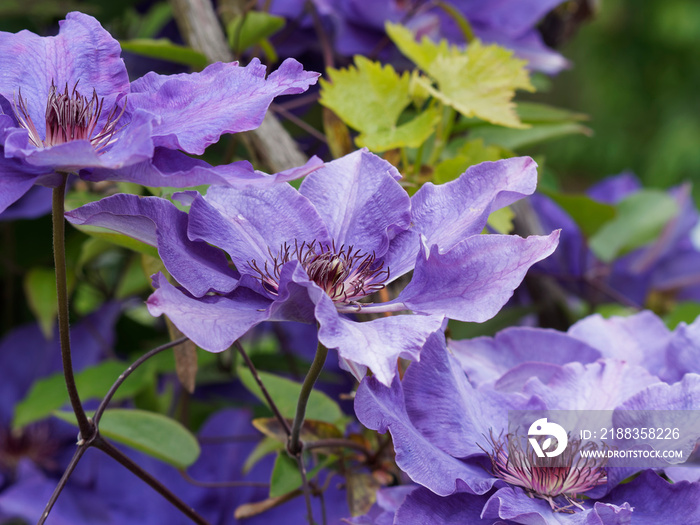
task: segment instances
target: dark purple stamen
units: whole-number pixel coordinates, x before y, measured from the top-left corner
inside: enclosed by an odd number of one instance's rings
[[[52,438],[50,428],[44,423],[38,423],[28,426],[19,431],[14,431],[8,428],[0,429],[0,472],[13,472],[23,458],[28,458],[41,467],[51,469],[56,467],[55,456],[57,449],[56,441]]]
[[[292,260],[298,260],[306,271],[309,278],[325,291],[334,302],[342,304],[352,303],[383,288],[389,277],[389,268],[384,269],[383,263],[377,263],[374,253],[370,254],[355,250],[353,246],[336,248],[334,244],[324,245],[315,241],[308,243],[295,241],[293,247],[286,243],[280,249],[276,256],[268,250],[272,259],[271,268],[266,260],[262,268],[254,260],[249,263],[251,268],[257,273],[262,284],[270,293],[277,294],[281,269],[284,264]]]
[[[126,104],[120,109],[116,106],[110,111],[102,128],[98,130],[97,125],[103,110],[104,98],[98,98],[95,89],[90,99],[80,94],[77,90],[77,82],[70,93],[67,83],[63,93],[59,92],[52,82],[48,97],[45,116],[46,124],[46,139],[42,140],[31,118],[25,101],[19,92],[18,101],[14,102],[15,114],[21,127],[28,129],[30,142],[38,148],[53,146],[77,140],[88,140],[98,153],[113,141],[113,136],[117,130],[116,125],[124,113]]]

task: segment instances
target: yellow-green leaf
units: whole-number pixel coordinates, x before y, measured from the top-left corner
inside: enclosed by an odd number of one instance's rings
[[[418,147],[429,137],[438,121],[438,114],[433,110],[422,113],[409,122],[398,125],[399,118],[412,99],[409,88],[411,82],[409,73],[398,74],[390,65],[383,66],[377,62],[373,62],[361,56],[355,56],[355,65],[343,70],[328,69],[329,81],[321,80],[321,104],[332,110],[341,120],[361,134],[357,138],[357,144],[379,152],[399,147]]]
[[[497,45],[485,45],[475,39],[464,49],[450,45],[444,40],[436,43],[425,37],[418,43],[410,30],[400,25],[387,23],[386,29],[388,34],[401,51],[424,71],[437,83],[437,88],[426,78],[416,78],[415,82],[419,84],[434,97],[468,117],[474,116],[492,123],[510,127],[523,128],[527,127],[518,117],[512,100],[517,89],[534,90],[525,67],[527,62],[513,56],[513,52]]]

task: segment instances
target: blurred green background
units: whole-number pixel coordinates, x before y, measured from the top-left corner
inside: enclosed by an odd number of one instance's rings
[[[596,17],[581,27],[577,35],[560,50],[574,65],[553,80],[551,92],[538,95],[541,101],[587,113],[592,118],[588,124],[594,131],[593,137],[571,136],[539,147],[538,152],[545,154],[549,168],[558,173],[565,186],[588,186],[591,181],[626,170],[634,171],[648,186],[669,187],[685,180],[693,181],[696,201],[700,200],[700,2],[693,0],[601,0]]]

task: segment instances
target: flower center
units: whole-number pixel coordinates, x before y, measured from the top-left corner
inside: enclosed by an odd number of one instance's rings
[[[14,471],[21,459],[28,458],[41,467],[46,468],[52,468],[56,466],[54,458],[57,451],[56,443],[51,440],[50,428],[46,424],[38,423],[27,427],[19,432],[14,432],[9,429],[0,429],[0,471]]]
[[[45,116],[46,124],[45,140],[42,140],[28,112],[26,101],[22,98],[20,89],[18,101],[13,101],[16,117],[21,127],[28,130],[30,142],[37,148],[53,146],[76,140],[88,140],[98,153],[113,141],[113,136],[117,130],[116,125],[124,113],[126,104],[120,110],[116,105],[109,113],[103,126],[99,129],[97,128],[103,108],[104,99],[98,97],[94,89],[91,99],[82,95],[77,90],[77,81],[71,92],[66,84],[64,92],[58,91],[52,81],[48,97]]]
[[[555,512],[574,513],[574,507],[584,510],[578,499],[578,495],[607,482],[607,474],[601,459],[582,456],[581,451],[591,451],[597,449],[595,442],[588,442],[582,446],[580,440],[570,438],[566,449],[560,456],[539,458],[528,444],[512,434],[497,438],[491,433],[490,440],[493,452],[487,452],[491,461],[493,475],[513,485],[520,486],[530,495],[546,500]],[[564,500],[566,505],[559,505],[554,498]]]
[[[355,250],[353,246],[336,248],[334,244],[324,245],[315,241],[308,243],[295,241],[293,246],[285,243],[274,257],[271,251],[272,267],[266,261],[261,269],[254,259],[248,264],[257,273],[263,286],[271,293],[277,295],[281,269],[284,264],[292,260],[298,260],[306,271],[309,278],[328,294],[335,303],[346,304],[354,302],[383,288],[389,277],[389,268],[384,269],[383,263],[377,263],[374,255]]]

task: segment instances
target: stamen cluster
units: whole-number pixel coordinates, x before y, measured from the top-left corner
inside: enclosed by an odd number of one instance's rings
[[[67,83],[64,92],[59,92],[52,82],[48,97],[45,116],[46,124],[46,133],[44,141],[40,136],[29,114],[26,102],[22,97],[20,89],[18,100],[14,102],[15,114],[21,127],[28,129],[30,142],[37,148],[53,146],[77,140],[88,140],[98,153],[111,143],[114,135],[117,130],[116,125],[124,113],[126,105],[122,106],[121,111],[116,105],[109,113],[104,124],[100,130],[96,131],[103,109],[104,99],[98,97],[94,89],[91,99],[82,95],[77,90],[77,82],[70,93]]]
[[[46,468],[56,468],[54,457],[57,451],[56,440],[52,438],[50,429],[45,423],[37,423],[26,427],[20,431],[14,431],[8,428],[0,429],[0,473],[14,470],[23,458],[31,459],[36,464]]]
[[[607,473],[599,458],[582,457],[580,451],[597,449],[595,442],[588,442],[582,446],[580,440],[570,439],[566,449],[560,456],[554,457],[539,458],[531,447],[524,443],[522,439],[512,434],[496,437],[492,433],[489,438],[493,452],[487,452],[491,461],[493,475],[513,485],[519,486],[526,490],[529,495],[546,500],[555,512],[574,513],[573,507],[583,509],[578,495],[607,482]],[[554,502],[559,496],[568,504],[563,506]]]
[[[295,239],[293,247],[286,242],[275,255],[268,250],[272,259],[270,266],[266,260],[262,268],[254,260],[249,263],[251,268],[257,273],[262,284],[268,291],[277,295],[281,269],[284,264],[292,260],[298,260],[306,271],[309,278],[325,291],[334,302],[342,304],[352,303],[383,288],[389,277],[389,268],[384,269],[384,263],[377,263],[375,255],[356,250],[352,246],[336,248],[334,243],[324,245],[315,241],[298,243]]]

